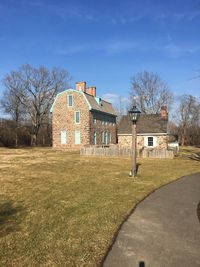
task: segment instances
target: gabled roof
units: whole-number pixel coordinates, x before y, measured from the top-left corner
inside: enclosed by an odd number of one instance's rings
[[[167,128],[168,120],[163,118],[161,118],[160,114],[141,114],[137,122],[137,133],[139,134],[143,134],[152,133],[150,134],[157,133],[167,133]],[[124,116],[122,116],[118,126],[118,134],[132,134],[132,123],[128,115]]]
[[[60,95],[67,92],[73,92],[78,93],[83,95],[86,100],[87,104],[88,104],[89,110],[93,110],[101,112],[108,114],[110,114],[114,116],[117,116],[115,111],[111,103],[108,102],[103,100],[100,98],[95,97],[81,91],[76,90],[72,89],[69,89],[62,92],[58,93],[50,110],[50,112],[53,112],[53,109],[59,95]]]
[[[93,110],[105,113],[110,114],[114,116],[118,116],[117,115],[111,103],[108,102],[100,98],[94,97],[86,93],[84,93],[85,96],[90,105],[91,109],[92,110]]]

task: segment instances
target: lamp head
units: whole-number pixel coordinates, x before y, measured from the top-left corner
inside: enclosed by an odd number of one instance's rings
[[[129,112],[129,117],[132,122],[135,123],[136,123],[139,117],[141,112],[138,110],[136,106],[134,106],[129,110],[128,114]]]

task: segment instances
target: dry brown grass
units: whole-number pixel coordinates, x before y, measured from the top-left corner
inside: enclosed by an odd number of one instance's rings
[[[186,158],[177,158],[173,160],[141,160],[138,176],[135,181],[129,177],[130,159],[106,158],[92,158],[80,157],[78,153],[74,152],[58,151],[50,149],[0,149],[0,266],[95,266],[99,264],[112,240],[114,234],[120,224],[135,205],[139,201],[156,188],[186,174],[200,172],[200,163]]]

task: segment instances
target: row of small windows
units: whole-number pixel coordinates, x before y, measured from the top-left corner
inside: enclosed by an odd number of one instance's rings
[[[93,116],[93,121],[95,125],[97,123],[97,119],[100,120],[102,125],[106,125],[113,124],[114,126],[115,122],[116,124],[115,117],[113,117],[105,115],[98,115],[98,117],[95,113]]]
[[[111,133],[107,131],[105,131],[101,133],[101,143],[105,145],[107,145],[111,142],[112,136],[111,138]],[[61,130],[60,137],[60,143],[63,145],[68,144],[68,132],[64,130],[62,132]],[[74,134],[74,144],[81,144],[81,135],[80,131],[75,131]],[[98,133],[94,132],[94,137],[93,135],[94,141],[94,145],[98,144],[97,143],[97,134]]]

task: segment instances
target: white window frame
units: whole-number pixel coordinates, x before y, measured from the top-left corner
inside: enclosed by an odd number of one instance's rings
[[[80,111],[75,111],[74,114],[74,118],[75,124],[80,124],[81,119],[80,116],[81,116]],[[76,115],[78,112],[79,116],[79,121],[77,123],[77,119],[76,121],[77,118]]]
[[[157,140],[156,136],[145,136],[144,139],[144,146],[150,148],[156,147],[157,145]],[[153,146],[149,146],[149,138],[153,138]]]
[[[68,94],[67,97],[67,103],[68,107],[73,107],[73,95],[72,94]],[[69,105],[70,103],[69,99],[71,96],[71,105]]]

